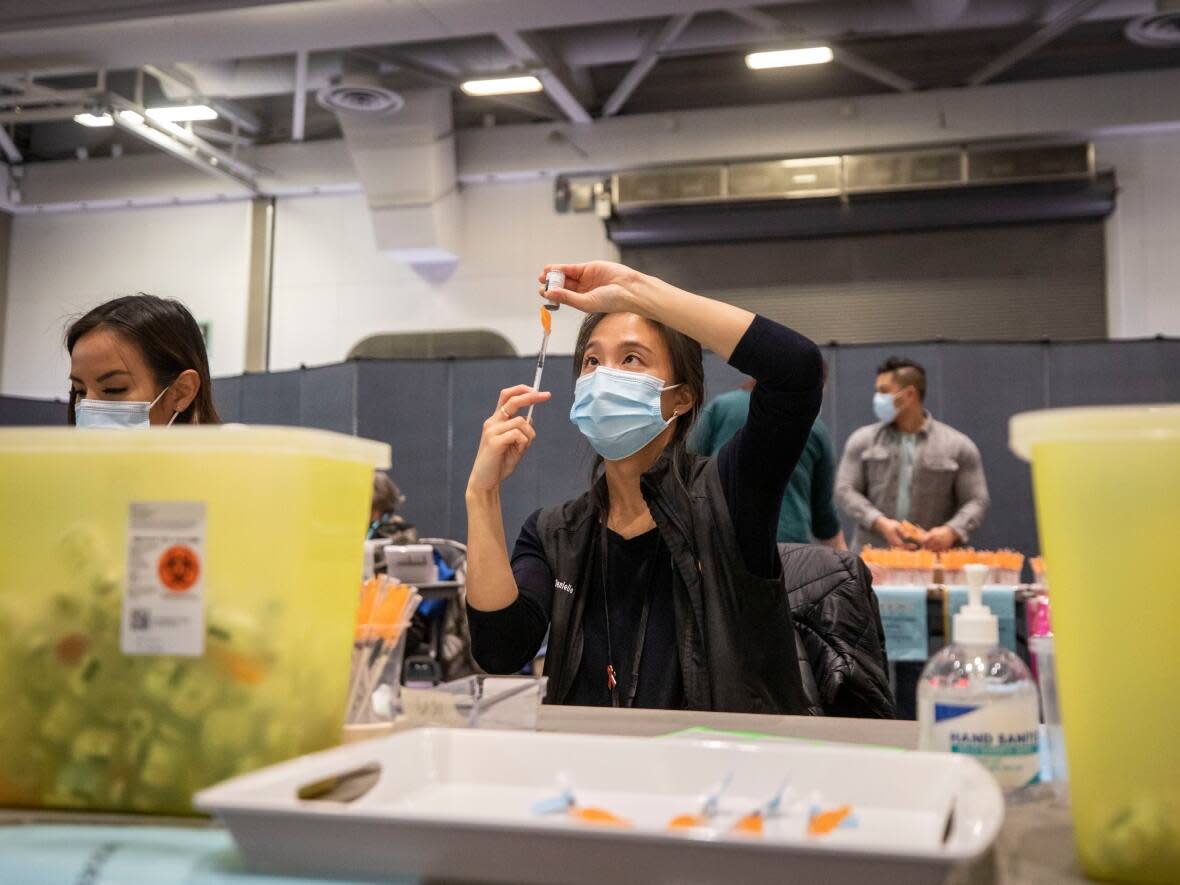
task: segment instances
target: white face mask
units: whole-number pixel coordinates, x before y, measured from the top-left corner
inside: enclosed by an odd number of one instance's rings
[[[167,386],[152,402],[134,401],[113,401],[82,399],[75,405],[75,425],[80,428],[129,429],[145,429],[150,427],[150,411],[169,389]],[[168,423],[169,427],[176,419],[178,412],[174,412]]]

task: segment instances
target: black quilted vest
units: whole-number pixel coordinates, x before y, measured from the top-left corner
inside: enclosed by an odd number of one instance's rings
[[[688,709],[754,713],[801,714],[811,713],[802,683],[790,608],[782,578],[764,579],[746,571],[728,511],[715,459],[692,457],[689,476],[683,481],[672,467],[672,458],[666,454],[641,479],[641,491],[673,560],[673,600],[686,705]],[[592,575],[591,558],[598,555],[599,520],[589,493],[562,505],[543,510],[538,517],[538,529],[555,581],[545,673],[549,677],[547,703],[564,703],[580,665],[583,648],[582,616]]]

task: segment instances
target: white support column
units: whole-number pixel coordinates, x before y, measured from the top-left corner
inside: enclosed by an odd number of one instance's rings
[[[292,140],[298,142],[303,141],[305,136],[306,105],[309,54],[308,50],[300,50],[296,54],[295,76],[292,121]]]
[[[270,351],[271,302],[273,287],[273,271],[275,204],[274,198],[255,198],[251,206],[251,236],[249,258],[249,278],[247,299],[246,340],[244,367],[245,372],[260,372],[269,370]]]

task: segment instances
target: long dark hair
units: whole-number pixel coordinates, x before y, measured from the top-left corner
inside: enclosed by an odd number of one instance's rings
[[[212,396],[212,385],[205,344],[198,324],[184,305],[177,301],[141,293],[111,300],[93,309],[73,322],[66,332],[66,347],[71,356],[77,342],[85,335],[99,328],[109,328],[138,348],[161,389],[173,383],[182,372],[192,369],[200,376],[200,388],[194,400],[175,420],[180,424],[221,424]],[[75,397],[71,392],[68,408],[68,420],[71,425],[75,424]]]
[[[649,323],[655,328],[667,346],[671,360],[673,376],[664,380],[667,385],[684,384],[692,394],[693,404],[689,412],[676,418],[672,438],[664,452],[673,460],[673,469],[683,484],[687,481],[692,459],[687,450],[688,436],[705,401],[705,387],[702,348],[696,340],[657,321],[648,319]],[[587,347],[594,330],[608,314],[597,313],[586,316],[579,330],[573,361],[574,382],[580,377]],[[603,476],[604,459],[595,453],[591,470],[591,490],[594,503],[600,514],[605,514],[609,508],[608,492]]]

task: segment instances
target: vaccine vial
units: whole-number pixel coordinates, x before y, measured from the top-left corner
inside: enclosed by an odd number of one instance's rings
[[[564,288],[565,282],[565,276],[563,272],[556,270],[551,270],[546,274],[545,291],[547,292],[553,289]],[[545,307],[553,312],[558,309],[559,305],[555,304],[546,304]]]

